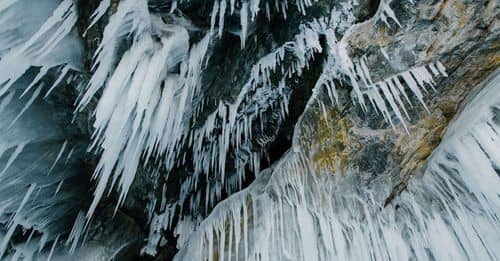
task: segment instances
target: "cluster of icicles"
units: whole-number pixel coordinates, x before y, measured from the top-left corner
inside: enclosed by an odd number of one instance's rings
[[[388,189],[382,185],[360,188],[362,183],[353,175],[335,181],[329,176],[315,173],[305,149],[298,144],[272,168],[263,172],[251,186],[219,204],[214,210],[187,239],[176,260],[498,260],[500,252],[497,246],[500,239],[499,228],[500,199],[498,193],[498,176],[496,168],[499,164],[500,128],[495,114],[500,105],[499,84],[500,76],[497,72],[486,84],[485,88],[466,108],[444,136],[443,142],[433,154],[423,177],[414,179],[405,191],[390,206],[382,207],[383,198]],[[295,140],[300,140],[300,133],[296,133]]]
[[[349,13],[355,1],[348,1],[343,10],[333,10],[331,16],[303,24],[295,37],[258,61],[251,70],[250,76],[234,103],[221,102],[200,128],[192,129],[189,123],[203,110],[204,100],[201,85],[204,68],[210,56],[211,42],[220,40],[226,17],[238,12],[241,22],[241,44],[244,49],[250,23],[262,10],[269,17],[275,11],[285,16],[290,5],[289,1],[232,0],[216,0],[213,7],[211,28],[201,40],[190,44],[189,29],[181,24],[166,24],[159,15],[151,14],[146,0],[121,0],[105,28],[102,41],[96,53],[90,80],[86,83],[79,75],[83,52],[76,30],[78,16],[74,0],[0,0],[0,129],[0,222],[5,229],[0,232],[0,257],[28,260],[35,256],[51,259],[56,248],[65,243],[71,255],[83,241],[100,200],[114,189],[120,192],[117,208],[124,202],[140,165],[158,164],[169,170],[186,160],[183,148],[188,147],[193,156],[194,174],[182,184],[180,201],[173,205],[162,202],[159,213],[152,213],[151,232],[143,253],[154,255],[161,240],[161,232],[171,226],[178,207],[190,200],[192,209],[197,207],[202,196],[208,205],[219,201],[223,190],[230,194],[241,187],[245,168],[249,166],[258,177],[250,187],[219,204],[205,221],[182,217],[176,228],[179,250],[178,260],[303,260],[432,259],[494,259],[500,256],[494,245],[499,242],[498,227],[499,200],[493,186],[499,182],[493,167],[499,164],[495,151],[499,141],[498,128],[488,109],[500,100],[492,83],[489,87],[488,106],[473,102],[469,111],[484,116],[469,126],[468,120],[443,143],[433,157],[423,181],[416,181],[398,200],[400,209],[388,208],[378,213],[377,200],[368,189],[361,195],[350,188],[354,183],[348,179],[340,182],[316,176],[308,166],[308,158],[297,144],[275,167],[259,173],[261,153],[253,153],[237,163],[238,175],[225,178],[225,166],[230,150],[243,150],[252,137],[252,126],[269,105],[255,101],[255,94],[264,89],[278,96],[281,117],[286,118],[288,104],[287,79],[302,74],[315,53],[324,52],[319,37],[326,36],[328,57],[311,101],[318,100],[323,87],[334,104],[338,98],[333,80],[342,79],[352,84],[356,103],[366,110],[368,101],[393,126],[391,114],[395,114],[405,128],[405,103],[411,103],[409,92],[424,106],[423,96],[434,83],[433,77],[446,76],[444,66],[438,61],[406,71],[379,82],[373,82],[364,60],[354,61],[348,56],[347,35],[354,29],[352,16],[343,21],[340,14]],[[58,114],[58,108],[44,101],[62,84],[73,85],[81,93],[75,112],[82,112],[99,96],[93,115],[93,142],[89,149],[67,130],[71,118]],[[101,155],[94,176],[97,184],[92,203],[86,213],[79,211],[79,191],[69,184],[78,173],[78,163],[86,148]],[[206,195],[189,195],[207,173],[216,173],[221,183],[207,185]],[[387,1],[382,1],[376,18],[388,24],[400,25]],[[111,0],[103,0],[93,16],[92,27],[109,11]],[[19,226],[31,232],[25,243],[13,244],[10,239]],[[296,0],[293,4],[303,13],[316,2],[312,0]],[[470,165],[478,161],[486,178],[478,178]],[[335,36],[336,27],[352,28],[339,41]],[[284,75],[276,87],[269,79],[277,70]],[[118,51],[124,39],[130,39],[130,45],[123,54]],[[43,79],[51,71],[60,77],[48,81]],[[437,248],[436,240],[445,241],[448,246]],[[72,230],[65,220],[76,217]],[[285,57],[290,57],[292,62],[284,63]]]

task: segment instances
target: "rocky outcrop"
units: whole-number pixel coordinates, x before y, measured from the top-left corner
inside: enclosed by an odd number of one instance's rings
[[[443,134],[450,122],[458,113],[462,103],[469,95],[473,96],[477,92],[474,88],[499,66],[498,42],[499,36],[498,4],[493,1],[474,1],[466,3],[459,1],[419,1],[414,4],[409,1],[401,1],[392,5],[393,10],[397,13],[402,27],[392,22],[389,27],[373,19],[356,27],[348,39],[353,56],[365,56],[373,80],[379,81],[410,68],[437,60],[441,61],[447,68],[448,77],[436,80],[437,90],[429,93],[426,98],[427,110],[420,106],[409,108],[410,119],[408,128],[409,133],[399,126],[394,129],[384,123],[383,118],[375,116],[373,110],[365,114],[359,112],[359,108],[351,107],[344,112],[345,116],[339,122],[347,121],[351,125],[345,139],[349,140],[348,145],[341,151],[349,160],[346,170],[364,173],[369,176],[384,174],[391,175],[395,188],[386,201],[386,205],[403,190],[411,176],[424,170],[428,158],[440,142]],[[384,165],[384,169],[373,169],[378,165]],[[390,55],[386,59],[381,49]],[[366,169],[365,165],[370,165],[372,169]],[[367,158],[367,150],[372,152]],[[317,144],[323,144],[320,139]]]

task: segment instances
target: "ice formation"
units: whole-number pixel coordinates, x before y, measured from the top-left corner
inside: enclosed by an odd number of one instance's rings
[[[5,258],[13,236],[19,237],[19,230],[22,226],[25,242],[14,246],[15,251],[8,254],[12,260],[20,259],[29,260],[47,245],[56,245],[57,239],[71,229],[73,219],[82,205],[78,204],[83,188],[75,186],[82,154],[85,150],[85,146],[75,138],[77,131],[75,127],[65,128],[71,121],[72,107],[55,102],[46,103],[47,100],[52,100],[51,93],[56,87],[72,82],[75,70],[81,69],[81,54],[82,48],[74,27],[77,17],[75,3],[70,0],[61,1],[47,0],[36,1],[17,0],[13,1],[0,1],[0,72],[0,114],[1,118],[0,131],[0,222],[3,228],[0,238],[0,258]],[[57,77],[47,78],[55,72]],[[33,15],[19,15],[25,12]]]
[[[19,227],[23,227],[24,235],[28,239],[26,243],[15,247],[17,251],[14,256],[22,257],[27,259],[59,236],[68,233],[72,226],[73,221],[82,205],[80,197],[85,194],[85,187],[77,185],[80,165],[85,148],[73,135],[68,135],[62,127],[71,121],[71,117],[67,117],[60,110],[46,104],[38,97],[24,112],[31,117],[21,116],[12,126],[11,123],[22,109],[28,98],[23,99],[11,101],[1,112],[2,118],[1,131],[1,156],[2,172],[0,176],[0,191],[2,191],[0,199],[0,213],[1,223],[8,226],[6,234],[1,236],[0,255],[3,256],[11,238]],[[25,78],[12,86],[19,88],[25,87],[29,82]],[[59,115],[53,119],[46,115]],[[6,98],[1,100],[6,103]]]
[[[380,82],[373,83],[364,60],[354,63],[349,56],[344,38],[338,41],[335,37],[335,29],[341,27],[348,28],[353,21],[351,17],[341,20],[341,13],[349,10],[353,6],[345,5],[343,10],[339,11],[333,10],[331,17],[316,19],[309,23],[302,25],[294,41],[287,42],[271,53],[261,58],[253,67],[250,79],[243,87],[236,101],[232,104],[220,103],[217,110],[210,116],[202,127],[194,131],[194,135],[190,139],[194,144],[193,149],[195,172],[193,178],[185,181],[181,194],[179,205],[187,200],[188,191],[197,185],[200,174],[214,172],[218,174],[224,183],[211,188],[207,187],[205,195],[197,195],[191,198],[191,208],[198,206],[200,197],[205,197],[205,204],[209,205],[219,198],[223,191],[230,193],[241,186],[244,169],[240,168],[235,179],[224,179],[225,165],[231,145],[238,149],[252,136],[252,123],[258,118],[259,112],[265,110],[265,105],[253,110],[253,114],[245,114],[247,95],[256,90],[273,88],[270,77],[273,73],[283,72],[283,77],[277,89],[286,88],[286,80],[296,75],[300,75],[312,59],[314,54],[324,52],[319,40],[321,36],[326,36],[329,45],[328,60],[324,67],[324,71],[317,84],[315,92],[319,93],[322,86],[326,87],[332,100],[336,100],[336,90],[333,81],[340,78],[348,78],[355,88],[356,100],[365,108],[365,99],[369,101],[376,110],[380,111],[385,119],[394,126],[391,115],[393,111],[406,128],[400,109],[406,112],[402,97],[411,105],[407,92],[414,94],[421,103],[425,106],[422,93],[433,87],[434,82],[433,77],[446,76],[445,68],[439,61],[428,65],[414,68]],[[156,235],[162,229],[171,229],[172,210],[168,210],[155,216],[155,225],[151,227],[151,232],[155,237],[154,241],[159,240]],[[206,140],[213,139],[216,124],[220,118],[223,122],[221,134],[214,142],[205,143]],[[282,117],[286,117],[286,111],[288,99],[285,95],[282,99]],[[254,172],[259,173],[258,163],[250,159],[251,168]],[[292,63],[282,63],[286,56],[294,57]],[[145,250],[154,253],[151,243]],[[251,158],[258,159],[262,156],[258,154],[254,154]],[[178,229],[178,233],[182,235],[185,229]],[[189,224],[199,222],[186,220]],[[191,209],[196,213],[198,209]],[[387,100],[390,107],[385,104]]]
[[[160,18],[149,13],[146,1],[122,1],[105,29],[103,41],[97,52],[93,76],[81,100],[79,108],[84,108],[99,89],[104,89],[95,112],[95,148],[103,151],[95,176],[99,180],[95,195],[95,199],[88,214],[89,218],[109,185],[112,189],[116,182],[121,192],[120,203],[124,199],[132,182],[140,160],[163,155],[165,164],[169,170],[180,156],[176,153],[183,143],[188,143],[192,148],[195,159],[195,176],[185,182],[183,192],[196,185],[199,174],[215,170],[224,181],[225,162],[231,145],[238,150],[245,139],[250,139],[249,126],[264,108],[256,108],[250,116],[244,114],[259,104],[241,105],[245,101],[250,102],[248,92],[271,87],[269,76],[280,64],[286,51],[296,55],[299,60],[288,69],[290,74],[300,72],[306,65],[312,53],[321,49],[318,38],[309,38],[317,33],[311,28],[296,37],[296,41],[288,43],[262,59],[253,68],[250,78],[234,104],[220,104],[218,108],[206,121],[202,127],[191,132],[186,128],[190,118],[195,114],[188,105],[193,103],[199,88],[199,77],[202,72],[212,34],[209,34],[190,50],[186,49],[190,40],[186,28],[175,24],[168,25],[163,23]],[[241,176],[235,180],[207,190],[207,204],[215,202],[215,197],[220,197],[222,186],[226,186],[226,191],[231,191],[241,185]],[[128,35],[133,35],[133,43],[114,69],[113,65],[116,58],[117,45]],[[248,164],[258,171],[260,155],[254,154],[237,168],[241,170]],[[208,146],[204,144],[213,137],[216,124],[222,124],[222,134]],[[102,2],[95,14],[94,19],[99,19],[103,10],[110,6]],[[170,72],[177,64],[181,64],[180,74]],[[252,3],[252,17],[257,13],[256,4]],[[154,40],[154,36],[162,37],[159,43]],[[184,202],[185,197],[181,195],[180,204]],[[224,9],[218,15],[224,18]],[[143,81],[146,74],[150,82]],[[163,90],[161,96],[154,93]],[[214,12],[212,19],[218,14]],[[220,30],[224,24],[219,24]],[[155,75],[152,81],[150,75]]]
[[[81,101],[80,108],[84,107],[100,88],[104,88],[95,111],[94,136],[98,151],[102,149],[102,156],[94,175],[99,179],[95,194],[95,199],[89,211],[88,216],[92,215],[107,187],[113,188],[116,183],[121,193],[118,206],[122,203],[133,180],[140,161],[144,157],[146,159],[156,151],[160,154],[166,152],[166,162],[172,161],[175,156],[176,143],[182,138],[185,123],[183,118],[193,98],[197,93],[198,79],[208,46],[208,36],[192,49],[188,56],[189,38],[187,30],[181,26],[164,24],[159,17],[152,16],[148,10],[147,1],[121,1],[116,13],[112,17],[104,32],[104,39],[97,52],[94,74]],[[131,47],[122,56],[116,68],[112,67],[116,58],[117,45],[130,34],[133,38]],[[181,68],[180,73],[174,73],[174,68],[180,64]],[[160,40],[154,40],[156,35]]]
[[[268,1],[262,2],[259,0],[244,0],[240,2],[235,0],[215,0],[211,15],[211,30],[212,32],[217,25],[218,29],[218,35],[221,36],[224,29],[224,23],[227,15],[232,15],[236,12],[238,12],[240,16],[240,21],[241,29],[239,34],[240,36],[242,48],[244,48],[250,24],[253,22],[261,10],[264,9],[268,18],[270,17],[270,10],[273,9],[280,13],[285,17],[291,3],[287,0],[283,1],[274,1],[274,4]],[[307,7],[308,7],[318,0],[294,0],[296,1],[291,1],[298,9],[301,13],[305,14]]]
[[[483,91],[469,103],[461,115],[445,134],[443,142],[432,155],[426,172],[423,177],[413,180],[406,191],[392,204],[384,208],[380,203],[386,189],[383,184],[370,188],[364,187],[354,173],[344,177],[324,176],[312,171],[311,160],[298,143],[279,163],[262,175],[248,188],[218,205],[211,214],[189,237],[189,241],[184,244],[176,260],[369,260],[449,260],[497,260],[500,256],[497,246],[500,208],[499,194],[495,186],[499,178],[495,169],[498,165],[499,125],[495,118],[500,101],[498,92],[500,76],[497,72],[487,83]],[[300,139],[300,132],[296,132],[295,140]],[[481,166],[479,173],[475,166]]]
[[[299,25],[294,37],[274,47],[254,63],[234,99],[219,100],[210,113],[203,87],[203,77],[214,47],[223,37],[231,18],[239,18],[238,33],[242,51],[246,48],[257,18],[262,13],[269,19],[276,13],[286,18],[291,7],[304,16],[316,0],[214,0],[207,28],[198,28],[180,14],[179,5],[189,0],[169,1],[170,13],[154,13],[148,0],[121,0],[112,8],[112,0],[102,0],[92,16],[89,29],[106,19],[103,35],[94,57],[89,79],[80,73],[83,48],[76,29],[78,17],[77,0],[0,0],[0,187],[0,258],[22,259],[51,258],[62,248],[73,255],[82,244],[102,199],[114,191],[118,191],[116,209],[123,205],[141,166],[159,178],[160,169],[168,174],[175,168],[191,160],[192,173],[181,181],[176,202],[167,202],[167,183],[159,183],[161,195],[150,202],[147,211],[150,232],[142,253],[154,256],[164,240],[162,232],[175,230],[179,250],[175,260],[477,260],[498,259],[500,200],[497,192],[500,138],[496,110],[500,108],[498,71],[455,121],[430,159],[425,175],[412,180],[408,188],[387,207],[381,205],[391,188],[386,183],[366,188],[353,172],[345,176],[321,175],[314,170],[307,145],[299,143],[305,113],[296,125],[292,149],[278,162],[266,170],[260,169],[267,145],[278,135],[263,131],[268,121],[278,125],[286,120],[292,87],[290,83],[308,69],[318,53],[327,57],[305,111],[324,107],[325,94],[334,106],[339,103],[339,89],[352,86],[351,100],[365,111],[373,109],[395,129],[397,119],[408,133],[409,107],[416,102],[426,110],[425,95],[435,89],[435,79],[448,76],[444,65],[438,60],[416,65],[377,81],[372,79],[366,57],[354,58],[347,39],[359,27],[352,12],[358,1],[346,1],[332,9],[328,16],[312,18]],[[87,191],[78,175],[86,152],[99,156],[92,178],[96,183],[93,198],[86,203],[78,198]],[[372,20],[387,26],[403,26],[390,6],[392,1],[382,0]],[[92,134],[90,145],[78,139],[80,131],[75,120],[90,109]],[[75,106],[58,104],[59,89],[67,85],[80,94]],[[250,186],[241,191],[248,170],[257,178]],[[380,47],[382,56],[389,61],[395,55]],[[221,203],[224,195],[232,195]],[[227,169],[230,161],[235,168]]]
[[[24,95],[35,87],[39,86],[39,82],[51,68],[61,65],[65,65],[61,77],[54,86],[62,80],[69,69],[77,70],[81,67],[79,57],[82,49],[75,31],[74,26],[77,20],[77,14],[76,7],[72,0],[61,1],[58,5],[58,1],[43,0],[35,5],[29,1],[17,0],[15,1],[2,1],[0,7],[2,14],[2,23],[0,46],[0,69],[2,73],[0,80],[1,85],[0,94],[6,94],[13,84],[27,72],[31,67],[39,67],[38,75],[22,94]],[[21,12],[33,13],[35,16],[18,16]]]

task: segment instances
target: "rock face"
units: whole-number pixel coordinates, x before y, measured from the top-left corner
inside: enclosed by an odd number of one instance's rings
[[[392,29],[384,27],[377,27],[372,23],[366,23],[356,29],[349,41],[355,52],[366,56],[372,77],[377,81],[399,72],[407,70],[409,66],[424,64],[439,58],[446,67],[449,77],[437,81],[437,92],[431,93],[426,101],[428,112],[421,108],[411,109],[410,114],[412,119],[409,125],[409,134],[400,129],[400,131],[387,128],[374,127],[384,123],[372,123],[367,127],[367,120],[357,118],[353,112],[348,118],[353,124],[350,140],[365,140],[379,144],[381,148],[393,143],[390,155],[386,157],[394,162],[385,164],[387,173],[398,173],[395,181],[397,185],[389,200],[401,191],[413,173],[418,173],[425,166],[427,158],[440,143],[443,134],[451,120],[455,117],[464,99],[494,70],[498,67],[498,4],[491,1],[465,3],[461,1],[420,1],[414,6],[403,1],[394,8],[404,26],[398,29],[395,24]],[[385,59],[379,48],[390,54],[389,59]],[[352,152],[358,151],[354,141]],[[353,155],[352,159],[355,167],[357,157]],[[377,130],[372,133],[371,129]]]
[[[141,0],[44,0],[29,8],[30,0],[0,1],[0,58],[0,119],[0,201],[0,258],[100,260],[365,260],[500,260],[500,207],[499,194],[500,138],[499,103],[500,5],[494,0],[311,1]],[[25,17],[15,24],[17,12]],[[55,175],[39,178],[38,173]]]

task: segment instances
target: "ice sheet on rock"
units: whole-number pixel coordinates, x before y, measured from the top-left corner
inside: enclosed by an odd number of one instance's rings
[[[190,236],[188,241],[183,245],[175,260],[402,260],[471,260],[497,260],[500,256],[500,250],[496,247],[500,241],[500,200],[498,189],[500,179],[495,169],[499,164],[498,152],[500,127],[495,117],[500,103],[499,89],[500,75],[498,71],[485,83],[484,88],[467,106],[445,135],[442,143],[433,154],[423,177],[413,179],[405,192],[400,195],[393,204],[383,207],[383,201],[390,189],[382,182],[369,187],[362,184],[354,172],[344,176],[315,174],[310,167],[311,159],[301,149],[299,144],[294,143],[296,150],[288,153],[281,161],[258,177],[251,186],[221,202]]]
[[[71,0],[58,1],[54,0],[42,0],[35,3],[27,0],[1,1],[0,17],[0,70],[2,74],[0,78],[0,95],[5,94],[19,78],[20,78],[32,67],[40,68],[39,74],[27,88],[27,92],[36,85],[50,69],[63,64],[74,70],[81,70],[81,61],[82,45],[76,33],[75,25],[77,20],[76,4]]]
[[[37,250],[41,250],[60,235],[69,232],[71,224],[79,209],[83,207],[81,199],[83,188],[80,184],[75,185],[74,178],[79,172],[85,147],[80,145],[67,134],[71,132],[71,128],[63,129],[72,119],[64,115],[63,109],[70,111],[65,115],[71,115],[72,108],[56,108],[43,100],[39,97],[30,102],[31,97],[17,98],[20,94],[32,81],[33,77],[24,77],[13,83],[10,93],[0,99],[0,103],[5,105],[0,112],[0,164],[2,168],[0,178],[0,227],[8,232],[0,241],[0,258],[7,254],[19,258],[28,259],[33,253],[32,248],[19,247],[11,248],[11,238],[15,236],[17,242],[35,244]],[[62,160],[72,151],[74,156],[67,160]],[[19,234],[20,227],[25,231],[24,235]],[[21,110],[26,110],[23,115],[18,114]],[[16,99],[8,99],[12,96]],[[30,106],[26,107],[27,102]]]

